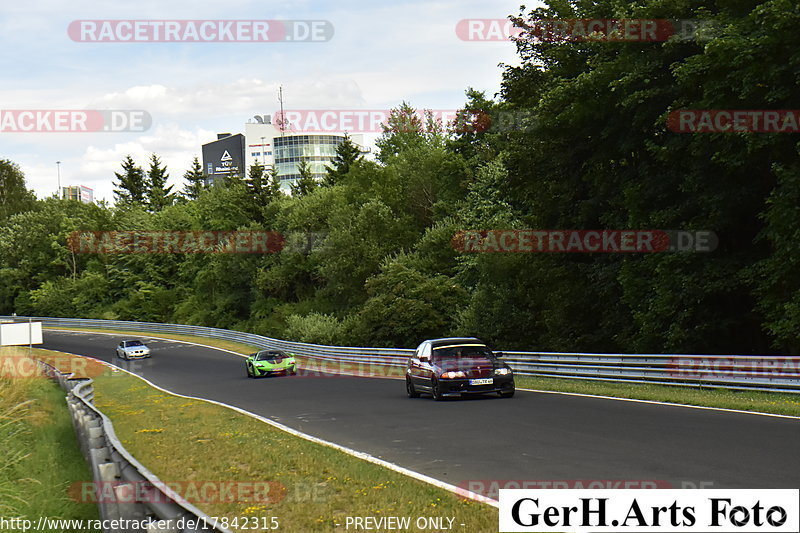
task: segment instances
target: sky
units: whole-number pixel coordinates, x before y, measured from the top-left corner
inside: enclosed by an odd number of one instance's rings
[[[517,0],[488,0],[313,1],[189,0],[120,2],[31,0],[0,5],[0,39],[4,48],[0,92],[4,119],[26,110],[144,110],[153,121],[146,131],[77,131],[43,132],[17,131],[7,123],[0,130],[0,157],[17,163],[25,174],[27,184],[40,198],[53,195],[60,184],[92,187],[96,200],[113,200],[113,180],[127,154],[145,168],[151,153],[156,153],[166,165],[176,190],[183,186],[182,176],[204,144],[215,139],[218,132],[244,133],[244,125],[253,115],[274,114],[279,108],[277,87],[282,86],[285,110],[371,110],[390,109],[405,101],[415,107],[442,110],[458,109],[465,101],[465,90],[470,86],[492,96],[499,91],[503,64],[519,64],[512,41],[465,41],[456,34],[456,24],[463,19],[505,19],[520,12]],[[74,30],[81,21],[210,21],[317,20],[333,30],[332,38],[315,42],[87,42]],[[101,22],[85,35],[100,37]],[[375,137],[366,135],[367,144]]]

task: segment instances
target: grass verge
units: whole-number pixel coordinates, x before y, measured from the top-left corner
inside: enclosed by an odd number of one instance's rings
[[[728,389],[705,389],[649,384],[635,384],[547,378],[517,375],[515,379],[518,388],[574,393],[664,402],[688,405],[740,410],[795,416],[800,416],[800,395],[753,391],[736,391]]]
[[[665,402],[678,404],[739,410],[795,416],[800,416],[800,394],[792,394],[750,391],[737,391],[726,389],[704,389],[653,384],[619,383],[598,381],[545,378],[517,375],[516,380],[517,387],[551,391]],[[339,365],[328,364],[312,359],[304,360],[300,357],[300,362],[307,368],[377,376],[402,377],[404,372],[395,368],[372,365],[345,364]],[[257,351],[255,347],[218,339],[195,336],[153,333],[154,336],[199,343],[230,350],[239,353],[245,354]],[[141,336],[142,332],[119,331],[114,333],[129,334],[133,336]],[[83,331],[110,332],[110,330],[81,330]]]
[[[97,507],[92,503],[80,503],[70,499],[68,490],[73,483],[90,478],[91,474],[78,446],[63,392],[57,384],[34,373],[35,368],[27,358],[28,348],[2,347],[0,351],[0,448],[4,457],[0,467],[0,516],[29,519],[35,522],[40,517],[93,520],[99,519]],[[44,351],[36,349],[33,356],[39,355]]]

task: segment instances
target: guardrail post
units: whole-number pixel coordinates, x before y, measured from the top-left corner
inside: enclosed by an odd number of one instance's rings
[[[95,483],[97,498],[97,503],[101,518],[106,519],[118,518],[118,512],[117,505],[114,498],[109,498],[109,492],[108,488],[112,487],[117,478],[118,470],[116,466],[111,460],[109,450],[104,447],[98,447],[89,450],[89,461]]]

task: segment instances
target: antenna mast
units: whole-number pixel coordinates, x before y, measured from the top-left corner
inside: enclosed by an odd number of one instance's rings
[[[279,87],[279,94],[280,110],[281,116],[280,125],[281,135],[283,138],[286,122],[284,111],[283,103],[282,88],[282,84]]]

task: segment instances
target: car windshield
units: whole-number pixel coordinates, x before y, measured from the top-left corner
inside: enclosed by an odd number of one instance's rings
[[[494,357],[489,349],[483,345],[458,345],[456,346],[450,346],[434,347],[433,352],[433,358],[438,360],[449,359],[460,359],[480,357],[492,359]]]
[[[282,354],[278,352],[261,352],[257,355],[256,360],[263,361],[272,361],[282,357]]]
[[[127,347],[142,346],[143,346],[143,343],[141,341],[135,340],[137,341],[128,341],[126,345]]]

